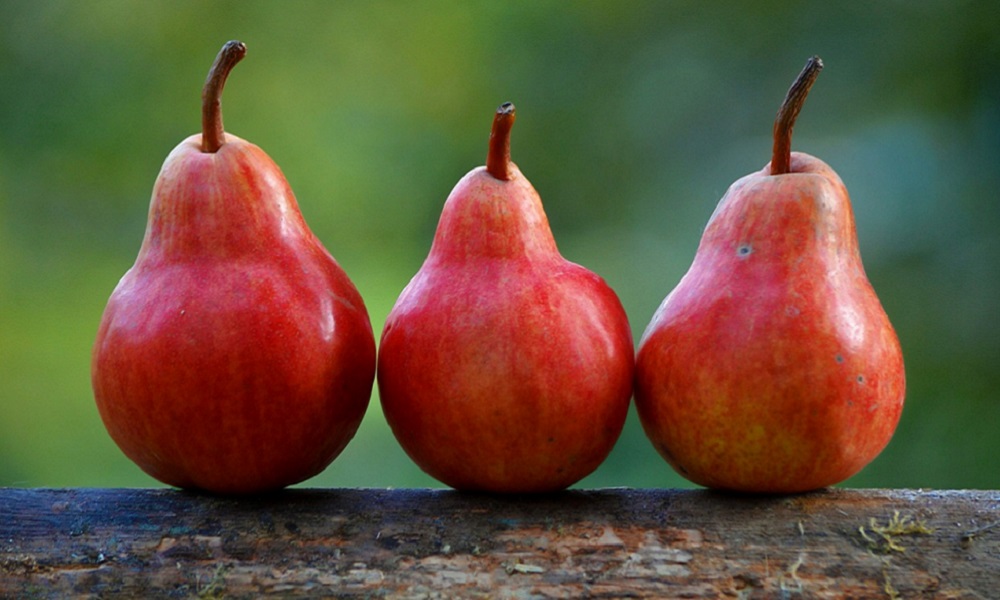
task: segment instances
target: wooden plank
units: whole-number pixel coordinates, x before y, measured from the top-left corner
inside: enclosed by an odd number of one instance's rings
[[[1000,491],[832,490],[790,497],[744,497],[699,490],[590,490],[527,498],[477,495],[440,490],[296,489],[261,498],[220,498],[170,490],[87,489],[0,489],[0,598],[125,597],[255,597],[526,598],[1000,598]]]

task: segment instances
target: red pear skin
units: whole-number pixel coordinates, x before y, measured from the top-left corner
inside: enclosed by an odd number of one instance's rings
[[[92,354],[92,381],[97,407],[110,434],[126,455],[147,473],[168,485],[227,494],[248,494],[279,489],[318,474],[343,450],[358,428],[369,401],[376,367],[374,339],[364,301],[345,273],[310,230],[279,167],[258,147],[220,129],[188,137],[169,154],[154,185],[147,230],[135,264],[118,283],[103,313]]]
[[[645,432],[661,455],[684,477],[703,486],[731,491],[762,493],[797,493],[834,485],[857,473],[883,450],[893,434],[901,414],[905,393],[904,361],[897,336],[863,269],[848,192],[838,175],[820,159],[793,151],[786,159],[787,172],[772,174],[772,164],[735,182],[722,199],[706,227],[691,268],[658,309],[640,341],[636,369],[636,406]]]
[[[602,278],[560,256],[537,192],[509,158],[509,129],[514,120],[513,106],[505,103],[498,111],[487,164],[470,172],[456,185],[445,203],[430,253],[389,314],[381,339],[378,363],[378,383],[383,411],[398,441],[419,467],[438,480],[456,489],[508,493],[546,492],[563,489],[594,471],[606,458],[621,433],[631,396],[634,354],[630,327],[619,299]]]

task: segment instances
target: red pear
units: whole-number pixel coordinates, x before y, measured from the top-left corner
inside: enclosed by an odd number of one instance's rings
[[[92,352],[92,382],[97,405],[109,433],[125,454],[150,475],[169,485],[221,493],[252,493],[279,489],[320,473],[342,450],[354,434],[367,408],[374,379],[375,346],[367,311],[356,288],[305,223],[292,191],[279,168],[259,147],[223,131],[220,106],[221,90],[232,67],[246,54],[245,45],[236,41],[225,44],[210,72],[203,92],[203,133],[186,138],[168,155],[154,186],[145,236],[134,266],[121,278],[104,311]]]
[[[636,403],[643,428],[659,452],[681,475],[703,486],[745,492],[796,493],[836,484],[858,472],[886,447],[900,418],[905,392],[903,357],[897,336],[862,266],[851,205],[846,188],[835,172],[818,158],[790,151],[792,125],[823,63],[814,56],[792,86],[775,123],[773,159],[762,171],[743,177],[729,188],[708,223],[690,269],[660,306],[639,343],[636,373]]]
[[[384,326],[379,353],[378,382],[383,411],[399,443],[418,466],[440,481],[457,489],[509,493],[547,492],[565,488],[591,473],[608,455],[621,432],[631,397],[634,353],[630,328],[620,300],[602,278],[560,256],[537,192],[510,158],[509,133],[515,118],[515,107],[507,102],[495,114],[486,165],[472,170],[457,184],[446,201],[428,257],[398,299]]]

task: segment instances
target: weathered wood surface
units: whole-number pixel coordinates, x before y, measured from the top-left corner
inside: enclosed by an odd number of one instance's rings
[[[1000,598],[1000,491],[832,490],[791,497],[743,497],[700,491],[617,489],[569,492],[536,498],[511,498],[429,490],[291,490],[271,496],[247,499],[217,498],[169,490],[39,489],[0,489],[0,598],[287,597],[512,598]]]

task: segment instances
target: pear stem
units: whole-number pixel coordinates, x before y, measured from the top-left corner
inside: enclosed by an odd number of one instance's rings
[[[811,88],[823,67],[823,63],[820,57],[813,55],[808,61],[789,89],[776,117],[773,130],[773,150],[771,164],[771,175],[785,174],[790,172],[792,130],[799,113]]]
[[[508,181],[511,177],[510,140],[511,129],[516,119],[516,108],[511,102],[506,102],[497,108],[493,121],[486,164],[487,171],[494,177],[500,180]]]
[[[242,42],[234,40],[226,43],[219,52],[210,70],[202,92],[202,152],[213,153],[219,150],[225,142],[221,105],[221,96],[227,77],[232,69],[246,54],[246,46]]]

